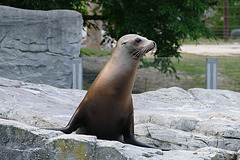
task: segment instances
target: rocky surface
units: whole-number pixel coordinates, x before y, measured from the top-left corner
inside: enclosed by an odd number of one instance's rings
[[[79,56],[80,52],[82,28],[82,22],[83,24],[82,16],[79,12],[67,10],[39,11],[33,10],[25,10],[4,6],[0,6],[0,76],[3,77],[34,83],[41,83],[63,88],[71,88],[72,84],[72,59]]]
[[[176,87],[147,92],[133,95],[135,114],[135,132],[137,139],[149,144],[154,145],[158,147],[171,148],[172,150],[168,152],[163,152],[157,149],[150,149],[124,144],[114,141],[107,141],[99,140],[94,136],[78,135],[74,134],[66,135],[60,132],[41,129],[40,128],[56,127],[65,126],[87,91],[64,89],[60,89],[46,85],[34,84],[19,81],[0,78],[0,157],[7,159],[110,159],[162,159],[167,160],[174,159],[234,160],[239,159],[240,141],[240,93],[224,90],[210,90],[194,88],[187,91]]]
[[[67,135],[60,132],[45,130],[30,126],[14,121],[1,119],[0,124],[0,145],[0,155],[2,160],[16,159],[47,160],[62,160],[69,159],[73,160],[84,159],[90,160],[99,159],[104,159],[122,160],[131,159],[142,160],[146,159],[153,160],[169,160],[184,159],[199,160],[203,159],[206,160],[211,159],[216,160],[230,160],[237,159],[237,153],[232,151],[228,151],[211,147],[203,148],[193,152],[189,151],[178,150],[174,150],[166,152],[156,149],[143,148],[121,143],[116,141],[106,141],[95,139],[97,138],[93,136],[79,135],[73,134]]]

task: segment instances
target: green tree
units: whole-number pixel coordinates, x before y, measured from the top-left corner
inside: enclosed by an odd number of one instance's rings
[[[209,3],[213,1],[209,0],[179,0],[175,1],[171,0],[130,0],[132,1],[126,0],[99,0],[99,2],[103,7],[102,13],[105,21],[107,25],[106,26],[107,34],[112,37],[117,39],[123,35],[129,33],[137,33],[155,41],[158,47],[158,50],[155,54],[155,58],[153,62],[150,62],[146,60],[143,60],[143,67],[152,66],[161,71],[165,73],[168,72],[172,73],[176,71],[170,59],[159,59],[159,57],[180,57],[178,50],[181,45],[182,40],[189,38],[193,40],[196,40],[201,37],[204,36],[208,38],[213,38],[213,35],[200,20],[200,18],[203,14],[205,10],[209,9]]]
[[[16,0],[0,0],[0,4],[3,4],[21,8],[34,9],[41,9],[45,10],[52,9],[73,9],[82,13],[85,22],[90,19],[102,19],[104,22],[107,36],[108,34],[113,38],[117,39],[126,34],[131,33],[136,33],[153,40],[157,43],[158,50],[155,54],[155,58],[152,62],[142,59],[143,63],[142,67],[147,67],[152,66],[165,73],[175,73],[176,71],[170,59],[162,58],[164,59],[159,59],[159,57],[180,57],[178,50],[181,45],[182,40],[188,38],[195,40],[203,36],[210,38],[214,37],[213,35],[199,19],[203,15],[204,11],[208,9],[211,2],[216,0],[179,0],[175,1],[171,0],[99,0],[92,0],[91,1],[99,4],[102,8],[102,16],[93,15],[89,17],[86,7],[91,0],[25,0],[20,1]]]

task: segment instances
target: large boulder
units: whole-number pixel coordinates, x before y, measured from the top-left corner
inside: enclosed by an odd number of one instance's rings
[[[234,39],[240,39],[240,29],[235,29],[231,31],[231,38]]]
[[[47,84],[58,87],[65,88],[71,88],[72,84],[72,59],[79,56],[80,53],[82,25],[83,21],[82,16],[79,12],[66,10],[41,11],[20,9],[4,6],[0,6],[0,76],[3,77],[19,80],[27,82]]]
[[[210,146],[225,149],[233,150],[235,151],[240,150],[240,138],[239,140],[240,132],[239,124],[240,120],[240,93],[226,90],[211,90],[196,88],[186,91],[180,88],[174,87],[173,88],[163,89],[148,92],[138,95],[134,95],[134,99],[136,112],[135,122],[136,132],[138,138],[153,145],[164,147],[164,148],[169,147],[175,149],[195,150],[199,148]]]
[[[167,159],[165,160],[178,159],[235,160],[239,156],[237,152],[240,150],[240,129],[239,125],[240,121],[240,93],[226,90],[211,90],[195,88],[187,91],[176,87],[147,92],[133,95],[135,118],[135,134],[138,140],[163,148],[171,148],[171,152],[163,152],[157,149],[148,149],[134,146],[114,141],[105,141],[99,140],[94,136],[77,135],[75,134],[66,135],[60,132],[41,129],[39,128],[62,127],[66,125],[80,102],[86,93],[86,91],[67,89],[61,89],[41,84],[33,84],[19,81],[0,78],[0,157],[9,157],[5,159]]]
[[[92,160],[97,159],[110,159],[123,160],[133,158],[141,158],[142,154],[149,155],[149,154],[156,159],[162,154],[162,150],[147,149],[133,146],[129,145],[125,145],[119,142],[113,141],[106,141],[98,140],[93,136],[79,135],[73,134],[67,135],[60,132],[45,130],[30,126],[14,121],[1,119],[0,124],[0,155],[2,160],[16,159],[47,160],[47,159],[52,160],[69,159],[73,160],[84,159]]]

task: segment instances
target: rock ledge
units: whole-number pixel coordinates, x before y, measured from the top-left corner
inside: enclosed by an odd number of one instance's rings
[[[19,81],[0,78],[0,157],[6,159],[92,159],[154,159],[173,160],[177,159],[216,160],[239,160],[240,140],[240,112],[239,108],[240,104],[240,93],[224,90],[210,90],[194,88],[188,91],[175,87],[133,95],[135,114],[135,132],[137,139],[146,143],[162,148],[173,148],[168,152],[163,152],[157,149],[150,149],[124,144],[114,141],[105,141],[96,139],[94,136],[78,135],[74,134],[67,135],[60,132],[41,129],[39,128],[62,127],[66,125],[78,105],[86,93],[86,91],[67,89],[61,89],[45,85],[27,83]]]

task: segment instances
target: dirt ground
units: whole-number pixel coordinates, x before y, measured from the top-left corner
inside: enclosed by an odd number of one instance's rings
[[[186,53],[190,53],[202,55],[217,56],[240,56],[240,43],[234,43],[236,44],[232,44],[210,45],[183,45],[180,49],[179,51],[182,52]]]

